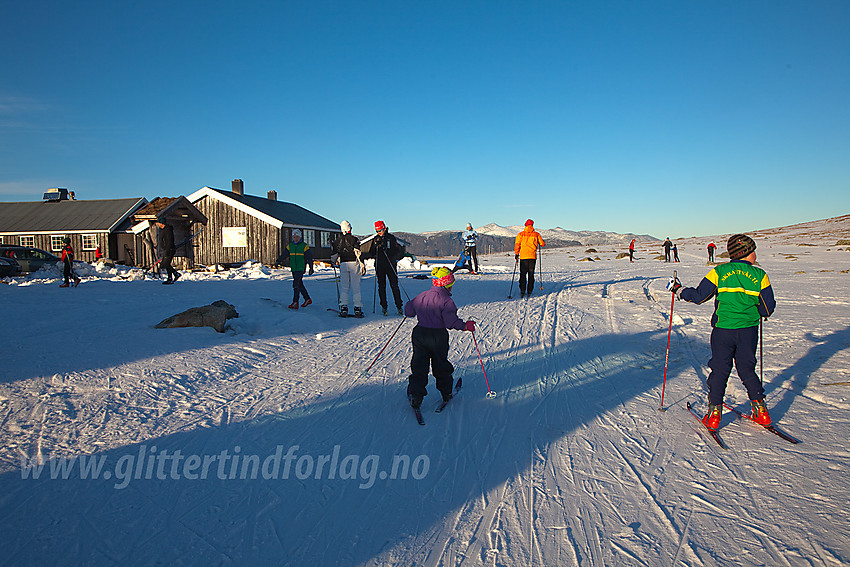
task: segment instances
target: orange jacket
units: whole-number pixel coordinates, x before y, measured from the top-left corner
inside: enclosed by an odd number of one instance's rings
[[[538,246],[543,247],[545,243],[540,234],[535,231],[532,225],[525,227],[523,231],[517,235],[515,242],[515,254],[519,254],[520,259],[536,259],[537,250]]]

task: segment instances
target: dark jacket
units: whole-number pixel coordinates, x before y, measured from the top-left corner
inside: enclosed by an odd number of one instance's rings
[[[157,231],[157,249],[163,254],[173,254],[175,251],[175,247],[173,227],[168,224],[166,224]]]
[[[73,265],[74,257],[74,253],[73,249],[70,244],[66,244],[62,250],[61,257],[63,263],[70,266]]]
[[[376,265],[384,267],[391,267],[395,270],[395,265],[401,257],[401,249],[396,238],[388,232],[384,236],[376,235],[371,241],[369,250],[366,255],[366,258],[372,258],[376,260]]]
[[[359,239],[350,233],[340,235],[336,240],[331,243],[332,254],[338,254],[339,258],[339,262],[354,262],[358,260],[354,250],[359,249],[360,245]]]

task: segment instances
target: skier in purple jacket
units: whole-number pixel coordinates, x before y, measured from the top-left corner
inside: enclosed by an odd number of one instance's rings
[[[413,355],[411,361],[411,374],[409,378],[408,395],[412,408],[418,408],[427,392],[426,388],[428,380],[429,367],[435,378],[437,387],[445,402],[452,398],[454,366],[448,361],[448,329],[474,332],[474,320],[464,321],[457,316],[457,307],[451,297],[451,288],[455,281],[454,275],[447,267],[435,267],[431,273],[433,286],[415,297],[404,306],[405,317],[417,317],[418,321],[412,332]]]

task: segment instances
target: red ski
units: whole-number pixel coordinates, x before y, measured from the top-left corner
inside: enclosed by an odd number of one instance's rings
[[[717,443],[720,447],[724,449],[729,449],[726,445],[722,440],[716,430],[709,429],[702,421],[702,418],[696,413],[688,401],[686,404],[688,410],[700,424],[711,436]]]
[[[732,407],[724,402],[723,406],[736,414],[741,418],[748,420],[760,426],[783,439],[791,443],[796,444],[800,443],[800,441],[780,430],[771,424],[766,426],[757,423],[750,414],[746,414]]]

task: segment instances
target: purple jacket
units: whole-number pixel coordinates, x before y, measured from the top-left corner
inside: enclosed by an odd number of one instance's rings
[[[465,326],[465,322],[457,317],[457,308],[449,293],[445,288],[438,286],[432,286],[431,288],[420,293],[405,305],[404,309],[405,317],[418,317],[418,325],[428,328],[441,328],[463,330]]]

